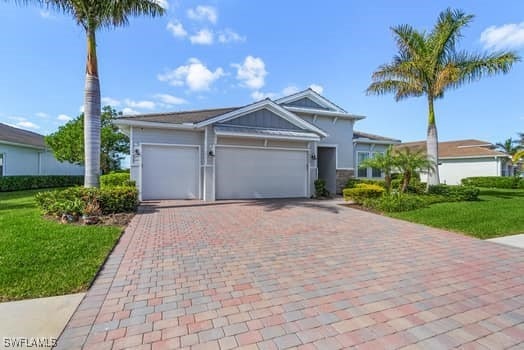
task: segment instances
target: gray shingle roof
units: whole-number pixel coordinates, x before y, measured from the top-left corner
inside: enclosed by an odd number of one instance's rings
[[[400,140],[377,135],[363,132],[355,130],[353,134],[353,139],[359,138],[363,138],[372,140],[383,141],[389,141],[397,143],[401,142]]]
[[[0,144],[2,141],[20,144],[27,145],[40,148],[45,148],[44,136],[33,132],[17,128],[4,124],[0,123]]]
[[[187,111],[163,113],[143,114],[132,116],[133,115],[119,117],[119,119],[127,120],[140,121],[163,123],[179,124],[190,123],[197,123],[211,118],[220,115],[230,112],[239,108],[240,107],[229,107],[225,108],[208,109]]]

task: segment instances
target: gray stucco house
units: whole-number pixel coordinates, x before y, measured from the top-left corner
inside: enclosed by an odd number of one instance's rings
[[[365,151],[369,154],[383,150],[390,144],[400,143],[399,141],[365,133],[353,133],[354,123],[366,117],[349,113],[339,106],[312,90],[308,89],[276,100],[266,99],[241,107],[225,108],[120,117],[116,122],[120,129],[130,137],[131,152],[131,178],[137,182],[142,200],[167,199],[202,199],[206,200],[225,199],[308,197],[314,194],[314,181],[318,178],[325,179],[330,192],[339,192],[349,178],[354,176],[356,167],[355,157]],[[378,173],[369,173],[370,178]]]
[[[4,124],[0,123],[0,176],[19,176],[24,175],[28,176],[43,175],[83,175],[85,167],[67,162],[61,162],[56,159],[51,151],[46,145],[43,135],[33,132],[17,128]]]

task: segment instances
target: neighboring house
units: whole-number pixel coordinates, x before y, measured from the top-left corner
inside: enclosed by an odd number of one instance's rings
[[[31,175],[83,175],[84,171],[83,167],[78,165],[66,162],[59,162],[45,144],[44,136],[33,132],[16,128],[0,123],[0,176]]]
[[[385,153],[385,152],[389,146],[401,144],[401,140],[381,136],[362,132],[355,130],[353,134],[353,141],[355,153],[354,155],[356,172],[355,175],[358,178],[362,178],[379,179],[384,177],[380,169],[370,168],[363,168],[359,167],[360,163],[369,158],[373,158],[378,153]]]
[[[481,176],[512,176],[514,173],[514,168],[510,156],[503,152],[497,151],[492,143],[474,139],[462,140],[442,142],[438,143],[439,157],[438,166],[439,170],[440,182],[451,185],[461,184],[461,179],[468,177]],[[418,142],[403,143],[397,147],[405,147],[416,150],[426,151],[426,141],[420,141]],[[422,181],[426,181],[427,175],[421,175]]]
[[[123,132],[129,135],[131,148],[131,178],[137,182],[142,200],[196,198],[204,200],[293,197],[309,197],[314,194],[314,181],[318,178],[325,179],[330,192],[339,192],[355,171],[353,126],[355,122],[365,117],[351,114],[313,90],[309,89],[277,100],[267,99],[241,107],[212,109],[182,112],[128,116],[118,118],[115,122]]]

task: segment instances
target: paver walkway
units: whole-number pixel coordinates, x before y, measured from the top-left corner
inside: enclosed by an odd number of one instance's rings
[[[207,203],[191,201],[166,201],[145,205],[130,224],[102,272],[75,313],[59,341],[58,349],[175,349],[227,349],[241,347],[248,349],[334,349],[355,347],[365,349],[397,348],[424,349],[461,347],[465,349],[524,349],[524,256],[522,250],[351,209],[326,202],[302,201],[255,201]]]

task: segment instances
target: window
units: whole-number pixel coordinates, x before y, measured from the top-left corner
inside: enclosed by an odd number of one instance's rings
[[[358,177],[367,177],[368,168],[360,168],[360,166],[359,165],[364,161],[369,158],[369,152],[357,152],[357,156],[358,162],[357,167],[358,165],[357,176]]]
[[[365,160],[378,154],[382,154],[384,152],[357,152],[357,158],[358,164],[357,177],[362,178],[382,178],[382,173],[380,169],[372,168],[360,168],[359,165]]]

